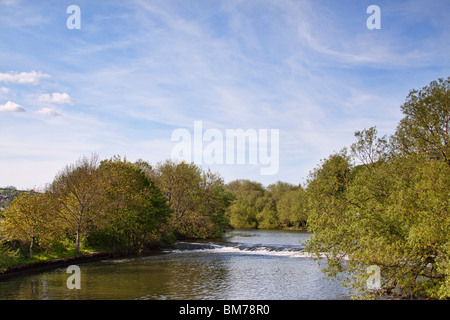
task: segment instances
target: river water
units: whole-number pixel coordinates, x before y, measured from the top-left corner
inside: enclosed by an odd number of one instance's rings
[[[336,281],[324,279],[318,263],[310,258],[303,250],[303,244],[309,237],[310,233],[289,231],[236,230],[227,233],[222,241],[210,242],[180,242],[158,254],[130,258],[116,259],[80,264],[81,289],[67,289],[67,279],[72,275],[66,272],[68,268],[61,268],[46,272],[13,278],[0,281],[0,299],[50,299],[54,300],[69,299],[183,299],[198,300],[202,299],[251,300],[338,299],[349,299],[351,293]]]

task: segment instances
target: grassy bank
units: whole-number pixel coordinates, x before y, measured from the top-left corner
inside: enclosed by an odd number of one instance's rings
[[[26,263],[13,265],[8,268],[4,271],[0,273],[0,280],[17,276],[28,275],[32,273],[48,271],[53,269],[67,267],[71,265],[77,265],[81,263],[92,262],[107,259],[113,256],[110,252],[104,251],[99,252],[95,252],[82,254],[81,253],[71,256],[63,258],[50,258],[42,260],[34,261],[29,261]]]
[[[5,242],[0,243],[0,274],[12,269],[16,267],[28,265],[41,263],[47,261],[51,261],[85,256],[90,255],[96,252],[100,252],[104,251],[100,248],[92,248],[90,247],[84,248],[78,252],[73,248],[63,248],[49,252],[35,252],[31,258],[23,253],[19,250],[14,250],[9,247]]]

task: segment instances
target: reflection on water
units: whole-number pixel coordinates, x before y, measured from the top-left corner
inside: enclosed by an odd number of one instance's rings
[[[347,299],[351,294],[338,283],[324,279],[318,265],[304,253],[302,243],[309,237],[309,233],[278,231],[234,231],[227,234],[222,242],[182,242],[160,254],[133,258],[107,260],[80,265],[81,271],[81,290],[68,290],[66,284],[69,275],[64,267],[53,271],[0,281],[0,299],[190,299],[276,299],[280,300],[301,299]]]

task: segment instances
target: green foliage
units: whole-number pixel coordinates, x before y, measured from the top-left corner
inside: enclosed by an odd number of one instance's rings
[[[414,90],[410,91],[405,103],[400,107],[405,117],[400,121],[393,139],[398,150],[403,153],[410,154],[419,152],[427,154],[430,157],[441,159],[450,163],[450,76],[446,79],[438,79],[420,90]]]
[[[15,250],[12,250],[11,248],[5,240],[1,239],[0,240],[0,272],[4,272],[7,268],[16,264],[19,258],[19,249]]]
[[[96,230],[89,235],[90,241],[104,247],[106,246],[109,250],[126,251],[142,250],[157,244],[162,240],[160,230],[170,216],[171,211],[160,191],[138,165],[116,157],[102,162],[99,167],[99,178],[104,187],[101,192],[102,204],[97,216]]]
[[[279,222],[282,226],[288,227],[299,228],[305,228],[307,225],[308,212],[307,211],[307,201],[306,194],[303,188],[297,187],[298,188],[293,188],[284,192],[277,203],[277,210]]]
[[[308,196],[308,225],[313,234],[306,248],[318,258],[324,254],[327,256],[327,267],[323,270],[329,277],[342,277],[347,284],[366,295],[370,293],[366,284],[368,266],[375,265],[380,268],[382,277],[382,292],[394,291],[440,299],[449,298],[449,265],[450,221],[449,217],[450,201],[450,167],[448,159],[448,129],[450,116],[449,99],[449,81],[440,80],[419,91],[412,91],[402,109],[405,114],[394,136],[378,138],[376,128],[371,128],[355,133],[357,140],[351,147],[351,155],[345,150],[326,159],[311,173],[306,192]]]
[[[227,187],[229,191],[233,193],[234,198],[227,210],[227,214],[230,218],[230,224],[233,228],[244,229],[252,229],[256,228],[263,229],[274,229],[284,227],[290,227],[297,228],[306,226],[307,213],[306,210],[306,199],[303,189],[284,182],[279,182],[272,184],[265,188],[259,183],[247,180],[237,180],[229,183]]]
[[[256,216],[258,223],[258,228],[261,229],[274,229],[279,227],[279,221],[278,219],[275,200],[269,197],[267,197],[267,199],[262,198],[265,203],[263,208]]]
[[[238,180],[233,182],[228,185],[228,189],[234,194],[235,198],[229,207],[227,213],[230,219],[230,225],[235,228],[246,229],[253,229],[258,227],[257,217],[258,213],[264,208],[264,201],[263,199],[265,190],[261,184],[247,180]]]
[[[72,252],[80,253],[84,251],[81,244],[109,250],[126,251],[137,251],[160,244],[165,238],[166,234],[164,229],[171,214],[171,210],[164,197],[147,174],[148,165],[141,161],[134,164],[116,157],[110,160],[105,160],[99,166],[95,155],[89,159],[85,157],[63,169],[44,193],[28,192],[16,197],[3,213],[4,217],[0,222],[1,238],[8,240],[12,243],[18,243],[21,248],[27,247],[30,259],[36,249],[42,257],[54,254],[61,257]]]
[[[45,247],[50,245],[55,238],[57,233],[52,222],[52,218],[50,214],[51,210],[51,206],[48,193],[41,194],[32,192],[30,193],[24,193],[16,197],[9,207],[4,212],[4,219],[2,223],[3,231],[9,240],[17,240],[28,247],[29,255],[30,259],[33,255],[33,250],[35,246]]]
[[[209,171],[203,171],[193,163],[189,164],[185,162],[176,163],[171,161],[167,161],[164,163],[160,163],[151,173],[152,178],[165,196],[173,211],[173,216],[170,224],[177,236],[181,238],[210,238],[217,237],[223,234],[228,224],[225,214],[226,209],[230,200],[230,194],[225,191],[225,187],[222,179],[220,176]]]
[[[83,157],[73,164],[67,165],[55,178],[48,189],[52,197],[52,203],[54,215],[61,229],[65,229],[68,234],[75,234],[76,250],[80,252],[81,237],[95,228],[95,223],[99,220],[95,217],[100,210],[102,203],[101,191],[102,187],[101,180],[98,175],[98,156],[93,154],[91,158]]]

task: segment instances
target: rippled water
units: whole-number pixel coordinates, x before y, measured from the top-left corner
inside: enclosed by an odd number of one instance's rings
[[[0,299],[227,299],[263,299],[280,300],[303,299],[348,299],[351,293],[337,282],[324,279],[317,262],[312,260],[303,251],[303,242],[309,237],[309,233],[281,231],[256,231],[230,231],[221,242],[181,242],[159,254],[132,258],[106,260],[93,263],[80,264],[81,276],[81,289],[68,289],[66,283],[69,275],[64,267],[53,271],[0,281]]]

